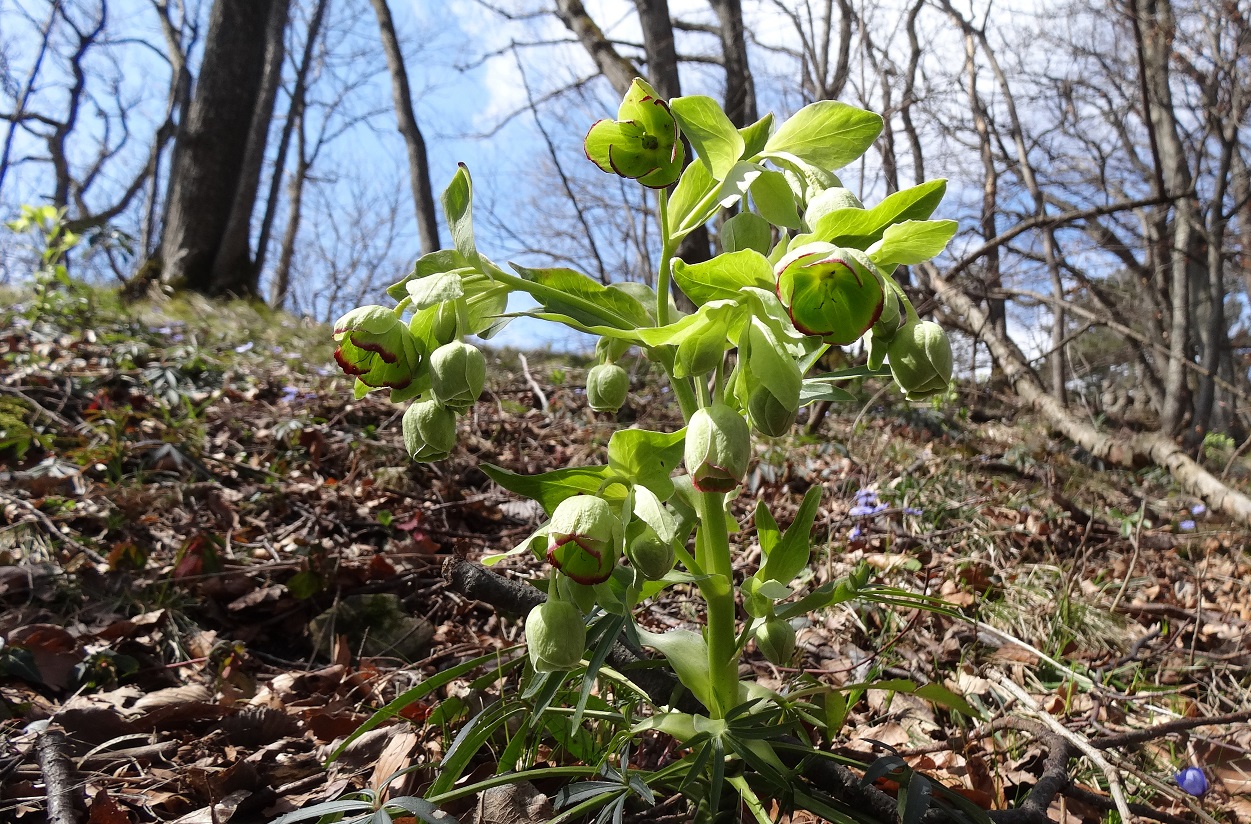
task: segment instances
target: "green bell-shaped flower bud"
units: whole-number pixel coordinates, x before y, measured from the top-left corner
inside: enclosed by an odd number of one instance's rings
[[[591,369],[588,374],[586,387],[589,404],[594,411],[616,412],[624,403],[629,389],[629,376],[625,369],[615,364],[599,364]]]
[[[888,348],[889,365],[895,381],[904,392],[908,400],[920,400],[946,391],[949,385],[953,368],[952,350],[947,335],[938,324],[910,316],[904,326],[898,330]]]
[[[464,410],[473,405],[481,394],[485,385],[486,363],[484,354],[473,346],[457,340],[437,348],[430,355],[431,388],[435,398],[444,405],[455,410]]]
[[[750,393],[748,404],[748,416],[753,427],[762,434],[773,437],[779,437],[788,433],[797,419],[798,407],[798,399],[789,405],[781,401],[765,386],[760,385]]]
[[[592,125],[584,141],[585,155],[603,171],[631,179],[651,188],[663,188],[677,181],[683,168],[684,152],[677,124],[668,106],[645,81],[636,78],[624,98],[616,120],[602,120]]]
[[[658,580],[673,569],[676,559],[673,544],[664,542],[651,527],[636,521],[640,526],[636,533],[627,543],[625,553],[631,564],[648,580]]]
[[[708,407],[697,410],[690,419],[685,440],[684,461],[694,487],[697,491],[725,493],[733,490],[741,481],[747,470],[751,454],[751,439],[749,426],[739,413],[724,403],[717,402]]]
[[[602,499],[591,495],[577,495],[564,500],[554,509],[548,528],[548,543],[547,558],[549,563],[578,583],[589,585],[600,583],[608,579],[616,565],[621,550],[622,536],[622,524],[608,503]]]
[[[530,610],[525,623],[525,634],[530,662],[537,672],[563,671],[574,669],[582,659],[586,642],[586,625],[582,615],[573,603],[550,599]]]
[[[777,265],[777,295],[789,313],[795,328],[804,334],[821,336],[826,343],[847,345],[860,338],[878,320],[883,309],[884,293],[882,281],[871,261],[859,250],[840,248],[825,242],[812,242],[789,252]]]
[[[404,389],[412,383],[421,366],[423,353],[420,344],[394,311],[383,306],[371,305],[355,309],[341,317],[335,324],[333,338],[340,344],[333,354],[340,367],[346,374],[355,376],[365,385],[374,388]]]
[[[770,617],[756,632],[756,639],[757,647],[767,660],[776,665],[783,666],[789,665],[794,655],[796,647],[796,631],[788,621],[775,617]]]
[[[880,368],[885,360],[889,345],[904,322],[905,316],[901,309],[901,298],[889,288],[885,294],[882,314],[872,327],[868,337],[867,350],[867,364],[870,369],[876,370]]]
[[[859,209],[864,209],[863,203],[848,189],[839,186],[835,186],[824,190],[810,198],[804,214],[805,223],[810,227],[814,227],[819,219],[825,215],[837,210],[850,208]]]
[[[433,399],[411,404],[403,416],[402,425],[405,448],[413,459],[419,462],[432,462],[445,459],[457,443],[456,414]]]

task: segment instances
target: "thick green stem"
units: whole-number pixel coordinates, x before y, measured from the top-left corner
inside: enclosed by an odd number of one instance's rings
[[[672,260],[675,250],[675,244],[668,229],[668,190],[661,188],[658,193],[658,217],[663,240],[658,279],[656,291],[657,295],[657,326],[662,327],[669,324],[669,297],[672,272]]]
[[[708,665],[715,705],[709,708],[713,718],[722,718],[738,704],[738,662],[733,575],[723,493],[698,493],[697,501],[700,524],[697,541],[702,551],[704,571],[712,576],[699,585],[707,605],[705,636],[708,650]]]

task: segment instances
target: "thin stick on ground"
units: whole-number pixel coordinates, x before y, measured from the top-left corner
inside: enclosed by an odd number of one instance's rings
[[[68,743],[63,731],[55,727],[50,727],[40,735],[36,747],[37,757],[44,784],[47,801],[47,820],[49,824],[77,824],[79,818],[75,803],[75,793],[76,783],[73,765],[66,752]]]

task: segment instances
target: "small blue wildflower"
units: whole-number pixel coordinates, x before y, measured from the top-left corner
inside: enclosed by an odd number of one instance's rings
[[[915,507],[904,507],[904,514],[914,516],[919,516],[923,515],[923,509]]]
[[[176,333],[171,336],[171,341],[175,343],[182,342],[184,339],[184,335],[180,333]]]
[[[852,541],[860,539],[862,535],[862,531],[860,525],[854,525],[848,533],[848,539]]]
[[[299,392],[298,387],[292,386],[285,386],[283,390],[282,400],[289,403],[295,400]]]
[[[1189,519],[1187,519],[1180,522],[1179,526],[1180,530],[1186,532],[1196,530],[1196,521]]]
[[[858,505],[851,508],[848,513],[850,517],[865,517],[874,514],[877,510],[875,507],[866,505]]]
[[[151,330],[157,333],[163,335],[169,335],[173,333],[173,327],[168,325],[164,325]]]
[[[253,341],[249,341],[234,348],[235,353],[243,354],[251,350],[255,345]]]
[[[1204,795],[1208,789],[1208,782],[1202,769],[1191,766],[1184,769],[1174,775],[1177,784],[1186,793],[1196,797]]]
[[[1195,503],[1190,509],[1192,515],[1197,517],[1203,515],[1207,511],[1207,507],[1202,503]]]
[[[876,491],[866,488],[858,489],[854,496],[856,502],[860,504],[871,505],[877,502],[877,495]]]
[[[872,514],[876,514],[881,512],[889,508],[887,504],[879,503],[872,508]]]

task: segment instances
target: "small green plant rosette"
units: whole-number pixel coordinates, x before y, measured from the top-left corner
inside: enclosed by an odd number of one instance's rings
[[[794,655],[796,647],[796,631],[788,621],[775,617],[771,617],[756,631],[756,639],[757,647],[767,660],[776,665],[781,666],[789,665]]]
[[[796,421],[798,412],[798,398],[794,399],[794,405],[789,405],[779,400],[765,385],[760,385],[750,392],[748,403],[748,416],[752,426],[763,435],[777,437],[787,434]]]
[[[641,524],[636,534],[628,540],[625,553],[631,565],[641,573],[647,580],[658,580],[672,570],[677,559],[673,545],[662,540],[652,528],[640,522],[632,522]]]
[[[369,305],[348,312],[335,323],[333,337],[339,344],[334,353],[335,359],[345,373],[356,377],[368,387],[401,390],[409,386],[416,377],[422,364],[422,351],[419,343],[395,312],[383,306]]]
[[[402,425],[405,448],[413,459],[419,462],[432,462],[445,459],[455,446],[457,433],[455,413],[434,400],[426,400],[412,404],[403,416]]]
[[[684,455],[685,465],[695,489],[701,492],[727,493],[733,490],[741,481],[747,470],[751,454],[751,438],[749,425],[738,412],[724,403],[715,402],[708,407],[699,409],[691,416],[685,439]]]
[[[953,368],[953,357],[949,340],[943,329],[936,323],[920,320],[914,315],[909,315],[907,322],[897,332],[888,347],[888,359],[893,378],[910,401],[920,400],[946,391],[949,385]]]
[[[582,659],[586,643],[586,625],[582,615],[573,603],[550,598],[543,603],[534,607],[527,615],[524,629],[530,662],[537,672],[565,671],[574,669]]]
[[[453,341],[437,348],[431,354],[429,360],[432,393],[443,405],[456,410],[466,410],[475,403],[485,387],[486,365],[485,356],[478,348],[460,341]]]
[[[620,555],[623,538],[622,523],[605,500],[591,495],[577,495],[564,500],[554,509],[548,528],[547,561],[575,582],[586,585],[601,583],[611,576]]]
[[[783,257],[776,267],[778,297],[787,310],[796,329],[805,334],[819,336],[827,343],[838,345],[851,344],[865,334],[879,318],[883,310],[884,292],[882,281],[871,261],[858,250],[840,248],[826,242],[813,242],[799,247]]]
[[[629,387],[629,376],[625,369],[615,364],[599,364],[591,369],[588,374],[586,387],[589,404],[593,411],[614,412],[621,408],[627,398]]]
[[[663,188],[677,181],[683,168],[684,150],[676,121],[668,106],[646,82],[636,78],[624,98],[616,120],[601,120],[592,125],[584,141],[585,155],[603,171],[631,179],[651,188]]]

